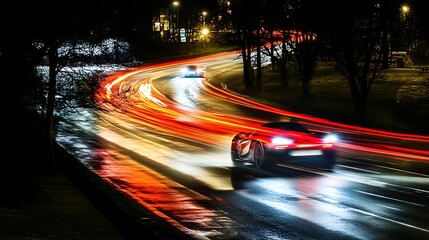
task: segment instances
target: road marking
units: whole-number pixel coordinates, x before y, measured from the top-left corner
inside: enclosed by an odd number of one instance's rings
[[[399,202],[409,204],[418,206],[425,207],[425,205],[411,202],[398,199],[394,198],[388,197],[381,195],[376,194],[363,191],[359,190],[355,190],[353,191],[361,193],[363,194],[377,197],[390,200]]]
[[[376,174],[380,174],[380,172],[373,171],[359,168],[357,168],[349,166],[337,164],[337,166],[342,166],[340,167],[356,170],[366,172]]]
[[[360,213],[377,218],[388,221],[394,223],[404,226],[412,228],[418,230],[426,232],[429,232],[429,229],[422,228],[420,227],[405,223],[388,218],[377,215],[373,213],[367,212],[359,209],[353,208],[349,208],[352,210],[356,212]]]

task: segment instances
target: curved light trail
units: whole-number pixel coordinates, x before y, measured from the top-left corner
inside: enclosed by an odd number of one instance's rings
[[[164,76],[158,70],[164,68],[188,64],[191,60],[185,60],[141,67],[117,73],[105,79],[102,90],[99,94],[100,99],[109,103],[122,106],[124,102],[128,103],[124,110],[139,119],[143,119],[153,128],[192,140],[209,144],[218,144],[219,139],[228,139],[233,134],[241,130],[254,129],[267,120],[255,118],[247,118],[227,112],[213,112],[189,107],[167,97],[155,87],[153,82]],[[197,85],[199,91],[234,104],[276,114],[285,117],[298,119],[307,125],[317,128],[341,133],[344,138],[339,146],[345,149],[357,150],[377,154],[389,155],[422,161],[429,161],[429,153],[428,148],[429,136],[391,132],[350,125],[285,110],[238,94],[229,90],[227,85],[222,83],[216,85],[207,79],[194,79],[192,84]],[[236,57],[237,53],[226,53],[192,60],[193,61],[202,61],[212,59]],[[127,79],[141,74],[140,80],[130,83]],[[156,71],[156,75],[151,73]]]

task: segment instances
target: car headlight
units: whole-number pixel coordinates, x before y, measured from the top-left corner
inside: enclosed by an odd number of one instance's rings
[[[282,137],[275,137],[273,138],[272,139],[272,144],[279,145],[288,145],[293,143],[293,140],[288,138]]]
[[[334,143],[338,141],[338,136],[335,134],[326,134],[328,135],[324,136],[323,141],[325,143]]]

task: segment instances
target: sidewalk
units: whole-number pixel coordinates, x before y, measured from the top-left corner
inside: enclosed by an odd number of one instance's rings
[[[96,240],[103,239],[107,240],[126,239],[90,201],[87,196],[78,189],[66,174],[60,168],[48,168],[43,165],[42,149],[43,145],[37,128],[38,123],[27,116],[21,116],[6,122],[1,122],[3,127],[7,127],[3,133],[6,142],[0,146],[3,154],[0,175],[0,187],[1,191],[0,206],[0,239],[14,240],[31,239],[57,239]]]
[[[0,203],[0,238],[11,240],[15,239],[19,240],[26,239],[84,239],[88,240],[109,239],[125,239],[121,233],[99,212],[83,193],[72,184],[68,178],[60,171],[56,171],[46,175],[36,175],[27,181],[33,186],[21,186],[20,190],[27,193],[21,195],[21,199],[9,199],[8,204]],[[10,195],[11,191],[4,191],[2,194]],[[17,173],[15,177],[22,177]],[[15,187],[12,183],[8,183]]]

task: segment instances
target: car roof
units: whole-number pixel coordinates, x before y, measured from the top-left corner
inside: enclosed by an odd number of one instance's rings
[[[304,126],[299,123],[295,122],[269,122],[261,125],[261,126],[265,127],[278,129],[283,130],[291,131],[308,132],[308,131]]]

